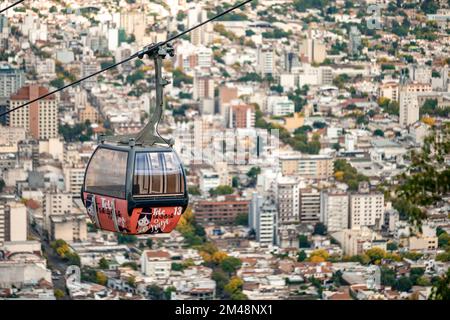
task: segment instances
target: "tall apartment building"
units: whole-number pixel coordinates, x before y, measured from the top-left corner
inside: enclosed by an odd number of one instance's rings
[[[12,68],[7,65],[0,65],[0,113],[7,111],[8,107],[8,100],[10,96],[19,90],[23,85],[25,79],[24,74],[22,70]],[[9,114],[0,118],[0,124],[4,125],[8,125],[9,121]],[[0,25],[1,23],[1,17],[0,15]],[[0,27],[0,33],[1,31],[1,25]]]
[[[71,193],[50,192],[45,194],[42,205],[43,209],[44,225],[44,229],[50,232],[51,228],[51,217],[58,216],[68,216],[73,210],[73,198]]]
[[[430,84],[432,79],[432,70],[431,66],[428,66],[424,64],[420,65],[416,64],[412,64],[408,66],[409,73],[408,74],[410,80],[418,83],[425,84]]]
[[[321,201],[320,202],[321,194],[315,189],[306,188],[308,189],[300,189],[300,202],[299,200],[300,207],[300,222],[307,224],[314,224],[320,221],[320,217]]]
[[[25,241],[27,240],[27,214],[26,207],[22,203],[14,202],[0,202],[0,247],[2,247],[6,242]]]
[[[269,198],[264,199],[264,197],[255,192],[252,196],[252,199],[249,205],[249,227],[255,231],[256,239],[260,244],[264,244],[271,245],[274,241],[275,220],[277,212],[275,201],[273,199]]]
[[[257,62],[256,69],[258,73],[262,76],[264,76],[267,74],[271,74],[275,73],[275,56],[273,47],[267,46],[261,46],[257,48]]]
[[[327,228],[328,232],[335,232],[343,230],[348,229],[349,225],[349,197],[347,193],[341,192],[323,191],[321,195],[321,221]]]
[[[194,45],[208,45],[212,41],[213,25],[211,24],[207,24],[203,26],[194,30],[190,34],[190,42]],[[202,22],[207,20],[207,11],[201,7],[203,6],[195,3],[193,7],[189,8],[187,20],[188,20],[188,29]]]
[[[222,197],[218,197],[213,200],[201,200],[194,203],[193,208],[195,213],[195,217],[198,222],[206,224],[209,223],[213,223],[221,225],[233,225],[239,215],[247,215],[249,208],[249,201],[241,199],[235,196],[226,196]]]
[[[365,193],[359,192],[358,193],[350,194],[349,200],[350,216],[350,229],[360,228],[365,226],[368,227],[372,227],[376,229],[380,229],[384,221],[384,194],[382,193],[369,192]]]
[[[81,196],[80,191],[81,193],[81,188],[84,181],[85,168],[84,165],[80,164],[79,165],[67,166],[63,166],[63,171],[65,186],[65,191],[71,193],[73,197],[77,198]]]
[[[281,171],[284,176],[297,175],[309,179],[326,179],[330,178],[333,174],[333,158],[329,156],[323,155],[285,155],[279,157]]]
[[[390,82],[381,83],[378,89],[378,97],[381,98],[386,98],[392,101],[399,101],[399,84],[396,82],[388,81]]]
[[[56,138],[58,135],[58,125],[57,121],[58,111],[58,105],[55,96],[49,96],[49,97],[33,103],[28,107],[19,109],[10,114],[9,125],[12,127],[21,127],[26,129],[34,139],[41,140],[45,140],[51,138]],[[47,88],[33,85],[22,87],[17,93],[12,95],[9,101],[9,108],[12,109],[30,101],[49,92]]]
[[[214,91],[215,87],[213,77],[212,79],[209,75],[205,75],[201,73],[196,72],[194,77],[193,84],[194,88],[193,89],[193,99],[196,100],[207,98],[210,99],[214,98]]]
[[[0,99],[3,98],[9,99],[10,96],[18,91],[23,85],[25,78],[23,70],[11,68],[10,66],[6,65],[0,65]]]
[[[261,244],[271,245],[274,241],[275,231],[275,220],[277,212],[276,204],[273,200],[267,199],[263,204],[257,217],[256,226],[255,233],[256,231],[256,240]]]
[[[322,63],[326,58],[326,47],[324,43],[317,39],[307,38],[301,40],[300,45],[300,55],[301,59],[305,61],[305,60],[309,63]]]
[[[233,105],[230,107],[229,118],[229,128],[254,128],[255,124],[255,107],[252,105]]]
[[[283,177],[278,180],[277,188],[278,210],[277,224],[282,224],[300,223],[300,182],[296,179],[292,177]]]
[[[358,55],[360,51],[361,41],[361,34],[359,30],[356,26],[352,26],[349,35],[349,53],[352,55]]]
[[[432,90],[431,84],[427,83],[421,83],[413,82],[415,83],[410,83],[401,87],[399,95],[400,95],[400,103],[399,122],[402,127],[406,127],[418,121],[419,119],[419,114],[420,106],[418,100],[418,95],[424,93],[431,92]]]

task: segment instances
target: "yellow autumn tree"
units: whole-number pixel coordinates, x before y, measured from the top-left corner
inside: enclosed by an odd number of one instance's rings
[[[222,251],[218,251],[214,253],[213,252],[212,259],[216,264],[219,264],[229,256],[224,252]]]
[[[383,250],[383,249],[376,247],[370,249],[365,252],[368,257],[370,258],[370,262],[375,264],[379,264],[381,263],[381,259],[384,259],[386,256],[386,251]]]
[[[435,119],[432,117],[424,117],[420,120],[422,120],[422,122],[430,126],[434,126],[435,124]]]
[[[337,171],[334,175],[336,179],[336,180],[340,181],[343,181],[344,176],[344,172],[342,171]]]
[[[96,272],[96,282],[101,285],[106,285],[108,279],[106,275],[102,272]]]
[[[231,296],[234,293],[241,290],[243,285],[243,280],[236,276],[235,276],[233,277],[232,277],[228,283],[228,284],[225,285],[224,290],[227,293]]]
[[[310,262],[316,262],[316,263],[325,261],[329,258],[329,254],[326,250],[322,249],[318,249],[313,251],[310,256],[309,259]]]
[[[191,208],[189,207],[188,207],[182,216],[181,216],[176,228],[176,230],[183,234],[189,233],[193,233],[194,231],[193,223],[194,221],[194,216]]]

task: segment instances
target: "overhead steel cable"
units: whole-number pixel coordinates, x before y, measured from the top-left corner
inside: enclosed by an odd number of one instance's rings
[[[0,10],[0,14],[1,14],[6,11],[25,1],[26,0],[20,0],[10,5],[5,8]]]
[[[34,99],[12,109],[6,111],[0,114],[0,118],[10,113],[19,109],[27,106],[38,101],[61,91],[67,88],[78,84],[83,81],[98,75],[104,72],[136,58],[138,57],[141,58],[146,54],[186,34],[196,29],[221,17],[245,5],[254,0],[246,0],[218,14],[213,17],[202,22],[162,42],[145,47],[144,49],[138,52],[123,60],[89,75],[64,86]]]

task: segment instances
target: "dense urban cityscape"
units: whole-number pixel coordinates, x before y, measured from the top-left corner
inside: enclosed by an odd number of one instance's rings
[[[150,118],[155,101],[155,69],[151,59],[135,59],[0,118],[0,299],[53,300],[407,300],[449,299],[450,253],[450,1],[408,0],[256,0],[173,41],[174,56],[164,59],[165,107],[160,135],[174,138],[174,147],[186,169],[189,204],[173,233],[129,235],[99,230],[86,213],[81,196],[86,166],[98,143],[106,136],[137,133]],[[203,0],[51,0],[26,1],[0,14],[0,114],[125,59],[150,44],[161,42],[231,7],[236,1]],[[2,1],[0,9],[14,2]]]

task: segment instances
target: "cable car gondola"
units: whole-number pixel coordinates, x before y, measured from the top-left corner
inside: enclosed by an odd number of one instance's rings
[[[106,67],[82,78],[1,113],[0,118],[17,110],[28,106],[38,101],[132,60],[138,57],[142,59],[146,54],[155,61],[156,85],[156,110],[150,122],[134,137],[112,137],[106,142],[104,138],[93,154],[86,169],[84,182],[81,191],[81,197],[91,219],[100,229],[130,234],[161,233],[171,232],[174,228],[188,205],[185,171],[177,155],[173,149],[173,139],[166,140],[159,134],[157,127],[162,115],[163,103],[163,88],[168,82],[162,78],[162,60],[168,55],[173,57],[174,53],[170,42],[247,4],[253,0],[245,0],[202,22],[173,36],[166,40],[149,46],[123,60]],[[23,2],[19,1],[1,10],[1,13]]]
[[[162,115],[163,105],[163,88],[168,82],[163,79],[161,73],[163,60],[167,54],[173,56],[173,48],[169,45],[158,47],[147,53],[155,62],[156,84],[156,109],[150,121],[136,137],[116,137],[107,142],[103,139],[93,154],[86,168],[85,178],[81,193],[88,215],[97,227],[104,230],[128,234],[146,234],[171,232],[177,224],[188,203],[185,172],[179,157],[173,149],[173,140],[164,139],[158,132],[157,127]]]

